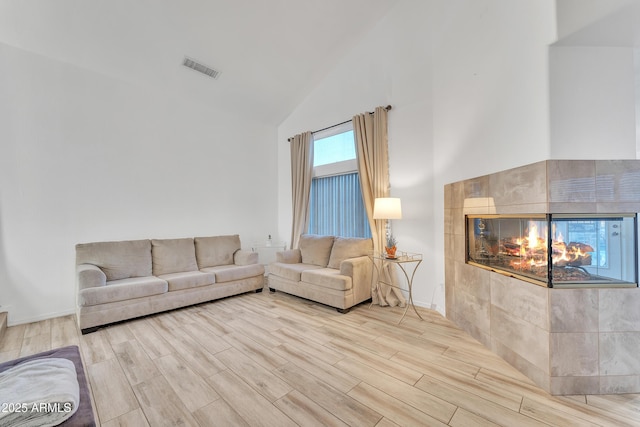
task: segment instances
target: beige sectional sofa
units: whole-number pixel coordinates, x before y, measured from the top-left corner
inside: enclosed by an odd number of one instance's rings
[[[371,284],[372,264],[368,255],[373,251],[372,239],[350,238],[306,234],[300,237],[299,248],[276,253],[276,262],[269,264],[268,287],[273,292],[277,290],[311,300],[337,308],[339,312],[346,312],[352,307],[371,298]]]
[[[223,236],[84,243],[76,245],[77,293],[77,320],[82,333],[90,332],[102,325],[217,299],[251,291],[261,292],[264,285],[264,266],[258,263],[258,253],[242,250],[239,235]]]

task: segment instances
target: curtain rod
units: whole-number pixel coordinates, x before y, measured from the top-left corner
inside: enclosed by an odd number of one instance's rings
[[[346,120],[346,121],[336,124],[314,131],[310,132],[313,134],[320,132],[351,122],[353,120]],[[386,105],[388,106],[384,107],[386,111],[388,111],[392,109],[392,105]],[[288,138],[289,143],[294,138]],[[369,112],[369,114],[374,114],[374,112]]]

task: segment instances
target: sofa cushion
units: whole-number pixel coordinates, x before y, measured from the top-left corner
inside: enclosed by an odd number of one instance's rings
[[[340,274],[339,270],[328,268],[309,270],[302,272],[301,277],[301,281],[324,287],[341,291],[345,291],[352,288],[352,279],[351,277]]]
[[[151,241],[152,245],[153,273],[156,276],[173,273],[191,271],[198,271],[196,260],[194,242],[194,238],[181,238],[179,239],[154,239]]]
[[[241,248],[240,239],[238,235],[225,235],[227,236],[197,237],[194,239],[197,262],[199,269],[210,267],[233,264],[234,262],[234,253]]]
[[[264,265],[260,264],[243,265],[241,266],[232,264],[232,265],[209,267],[202,269],[201,271],[215,274],[216,283],[221,283],[253,277],[263,275],[264,273]]]
[[[166,281],[153,276],[130,278],[108,282],[106,286],[89,288],[79,291],[78,296],[78,304],[81,306],[90,306],[145,297],[166,293],[168,289],[168,284]]]
[[[149,240],[135,240],[133,241],[123,241],[105,242],[85,243],[76,245],[76,264],[92,264],[98,266],[105,274],[108,281],[118,280],[133,277],[143,277],[152,275],[152,266],[151,243]]]
[[[211,273],[207,273],[198,271],[190,271],[186,272],[183,272],[164,274],[158,277],[168,282],[168,291],[174,291],[198,287],[209,285],[215,283],[215,275]]]
[[[326,267],[329,261],[330,255],[334,240],[334,236],[324,236],[308,234],[305,234],[300,237],[299,247],[301,252],[302,264],[311,264]]]
[[[373,243],[371,238],[355,238],[335,237],[329,261],[327,266],[330,268],[340,269],[340,263],[346,259],[365,256],[371,253],[373,249]]]
[[[302,263],[294,264],[285,263],[277,262],[269,264],[269,274],[279,276],[296,282],[301,280],[301,275],[302,271],[319,269],[324,268],[319,266],[307,264],[300,264]]]

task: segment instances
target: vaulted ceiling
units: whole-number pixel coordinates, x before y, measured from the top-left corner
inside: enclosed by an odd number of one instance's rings
[[[233,110],[267,123],[278,124],[355,44],[391,9],[399,0],[105,0],[0,0],[0,42],[36,54],[154,90],[166,92],[167,96],[182,94],[198,102]],[[191,57],[221,72],[217,79],[212,79],[181,66],[185,56]]]

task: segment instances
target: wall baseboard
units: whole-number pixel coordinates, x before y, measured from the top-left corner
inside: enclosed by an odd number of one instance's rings
[[[16,325],[31,323],[63,316],[71,315],[76,313],[75,308],[70,310],[66,310],[58,312],[54,312],[32,317],[22,318],[16,320],[14,315],[8,325],[9,326],[18,326]]]

